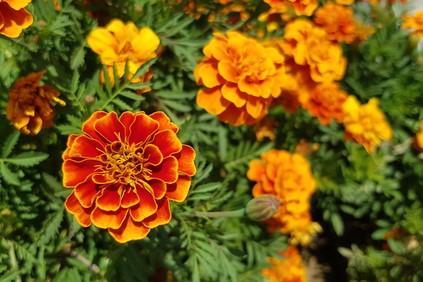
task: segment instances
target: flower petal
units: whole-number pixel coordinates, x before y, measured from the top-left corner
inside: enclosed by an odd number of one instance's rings
[[[122,209],[122,208],[116,211],[103,211],[97,207],[92,211],[91,216],[91,221],[96,227],[105,229],[106,228],[110,228],[117,229],[120,227],[127,216],[128,212],[128,209]]]
[[[150,186],[152,191],[153,191],[155,200],[156,199],[161,199],[166,193],[167,186],[163,181],[156,179],[150,179],[147,184]]]
[[[165,158],[172,154],[180,152],[182,148],[182,144],[178,138],[175,132],[174,132],[170,130],[164,130],[159,132],[154,136],[154,139],[152,143],[152,144],[156,145],[160,150],[162,153],[164,158]]]
[[[74,215],[79,224],[84,227],[88,227],[91,223],[90,216],[92,209],[87,209],[83,208],[75,196],[72,192],[68,197],[65,202],[65,207],[68,212]]]
[[[240,90],[237,86],[236,84],[226,83],[222,86],[221,92],[222,92],[223,97],[232,103],[238,108],[239,108],[245,105],[248,98],[246,94],[241,91]]]
[[[196,101],[199,107],[203,108],[209,112],[210,113],[216,115],[218,115],[224,111],[231,103],[223,97],[221,91],[220,86],[217,87],[208,89],[203,89],[198,91],[198,93],[196,97]]]
[[[178,163],[175,157],[171,156],[167,158],[163,160],[163,161],[160,165],[156,166],[149,166],[149,169],[153,170],[152,171],[151,178],[155,179],[159,179],[165,182],[166,183],[173,183],[177,180],[178,176]]]
[[[126,111],[122,113],[119,119],[121,123],[122,123],[125,128],[125,129],[127,136],[130,134],[130,128],[132,124],[135,120],[135,114],[129,111]],[[140,112],[143,113],[145,112]]]
[[[196,173],[196,169],[194,161],[196,156],[196,153],[194,149],[190,146],[183,144],[182,149],[179,153],[174,155],[177,159],[178,163],[178,171],[186,174],[190,176],[192,176]]]
[[[105,144],[104,139],[101,135],[99,135],[94,127],[94,125],[95,121],[104,116],[108,114],[107,113],[102,111],[96,111],[83,123],[82,128],[83,132],[84,132],[93,139],[94,139],[101,142],[103,144]]]
[[[161,130],[169,129],[176,133],[177,133],[179,129],[177,125],[170,121],[169,117],[163,112],[159,111],[148,115],[159,123],[159,126],[158,131],[163,131]]]
[[[191,183],[191,178],[188,176],[184,175],[180,175],[178,179],[175,183],[169,184],[168,183],[167,188],[166,197],[170,200],[172,200],[178,202],[182,202],[187,197]]]
[[[121,199],[120,195],[119,190],[118,188],[112,185],[110,185],[104,188],[103,188],[99,196],[96,200],[96,203],[97,207],[104,211],[116,211],[120,208],[121,204]]]
[[[157,204],[153,196],[145,189],[141,187],[140,186],[137,190],[138,195],[141,200],[140,203],[130,208],[130,214],[132,218],[136,221],[141,221],[147,217],[150,216],[156,212],[157,208]]]
[[[94,173],[99,162],[91,160],[86,160],[76,161],[72,159],[66,159],[63,163],[62,167],[63,175],[63,185],[67,187],[71,187],[75,186],[80,183],[83,183],[90,175]]]
[[[144,149],[143,157],[146,159],[146,163],[153,165],[157,165],[161,163],[163,160],[163,156],[161,152],[158,147],[152,144],[148,144]]]
[[[136,114],[135,119],[130,128],[129,136],[129,140],[128,141],[130,145],[135,144],[142,143],[146,141],[159,127],[159,126],[158,122],[146,115],[145,113],[141,112],[141,113]]]
[[[136,222],[129,216],[128,216],[119,229],[113,229],[109,228],[108,230],[110,234],[117,242],[121,243],[125,243],[132,240],[137,240],[142,239],[146,237],[150,230],[150,229],[146,227],[141,223],[143,222]]]
[[[100,155],[101,153],[100,151],[103,147],[101,143],[84,135],[81,135],[76,138],[75,137],[68,153],[69,158],[70,157],[79,157],[94,158]]]
[[[124,190],[123,195],[121,201],[121,207],[124,208],[129,208],[135,205],[140,202],[140,198],[134,188],[126,188],[128,189]]]
[[[95,122],[94,123],[94,127],[97,132],[111,143],[115,141],[125,140],[124,139],[125,135],[126,135],[124,126],[123,125],[119,120],[117,116],[116,112],[111,112],[106,115],[100,118]]]
[[[169,202],[167,198],[163,198],[163,199],[157,201],[158,207],[156,213],[147,218],[142,221],[144,225],[148,228],[152,228],[169,223],[171,219],[171,214]]]
[[[97,185],[90,180],[87,180],[86,182],[76,185],[74,190],[73,192],[81,205],[85,208],[87,208],[91,207],[95,200],[97,195],[98,195],[99,191],[97,188]]]
[[[72,146],[75,139],[79,136],[81,136],[76,134],[72,134],[70,135],[69,136],[67,142],[67,146],[65,150],[62,155],[63,160],[67,159],[68,157],[69,159],[69,152]]]

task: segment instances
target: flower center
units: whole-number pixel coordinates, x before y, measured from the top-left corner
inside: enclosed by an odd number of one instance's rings
[[[116,141],[105,146],[105,151],[101,158],[105,165],[103,169],[104,169],[108,179],[113,179],[114,181],[134,187],[136,182],[140,181],[141,176],[147,176],[151,175],[151,170],[145,167],[146,160],[143,155],[143,148],[131,146],[126,143],[120,141]]]

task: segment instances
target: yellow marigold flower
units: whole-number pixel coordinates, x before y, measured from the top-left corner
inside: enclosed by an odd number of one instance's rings
[[[418,132],[416,133],[415,140],[414,142],[416,147],[420,150],[423,150],[423,120],[421,120],[420,123],[420,128]]]
[[[269,231],[278,230],[283,233],[291,236],[290,240],[292,244],[301,244],[305,245],[309,243],[313,235],[320,230],[320,226],[316,223],[311,222],[310,209],[310,199],[316,188],[316,182],[311,172],[310,166],[307,160],[301,155],[297,153],[291,154],[287,151],[273,149],[261,155],[261,160],[252,160],[249,165],[247,176],[249,180],[257,182],[253,188],[253,196],[257,197],[264,194],[273,195],[279,200],[281,204],[278,213],[269,220]]]
[[[422,37],[423,37],[423,11],[419,10],[421,11],[417,11],[415,16],[409,15],[404,15],[402,18],[403,21],[402,28],[407,29],[412,29],[414,34],[416,34]]]
[[[336,4],[331,2],[327,2],[326,4],[316,10],[314,21],[317,25],[323,28],[327,33],[329,40],[339,42],[352,43],[355,39],[355,20],[353,16],[353,12],[352,8]]]
[[[319,84],[311,91],[309,95],[303,95],[299,97],[300,102],[303,108],[307,110],[310,114],[318,119],[322,125],[328,125],[332,119],[339,123],[341,123],[343,119],[343,112],[342,108],[343,104],[347,98],[348,94],[341,90],[338,83],[331,82],[329,83],[325,83]]]
[[[355,96],[349,96],[343,105],[344,117],[343,121],[345,128],[345,140],[353,139],[356,142],[364,146],[365,149],[370,153],[374,153],[376,148],[384,141],[391,140],[392,138],[392,130],[386,119],[385,115],[380,111],[378,99],[374,98],[370,99],[367,104],[361,105]]]
[[[55,111],[51,101],[55,102],[62,106],[66,106],[66,103],[57,97],[61,94],[56,89],[47,85],[40,86],[40,82],[46,71],[40,71],[42,72],[32,73],[16,81],[9,93],[9,98],[6,110],[6,116],[21,133],[26,134],[35,135],[39,133],[41,129],[51,127],[54,119]]]
[[[276,49],[264,46],[252,38],[247,37],[238,32],[230,31],[225,35],[219,32],[214,33],[215,37],[204,47],[203,52],[205,57],[197,66],[194,71],[197,84],[207,87],[198,91],[197,104],[210,113],[216,115],[221,120],[236,126],[244,124],[250,125],[255,123],[265,116],[272,99],[278,97],[281,93],[281,89],[284,82],[284,72],[283,68],[284,58]]]
[[[293,11],[294,9],[295,15],[299,16],[303,15],[307,16],[311,16],[318,6],[318,1],[314,0],[263,0],[272,8],[280,8],[280,7],[288,4]]]
[[[278,258],[268,257],[268,260],[271,266],[262,270],[263,276],[270,282],[306,282],[306,271],[303,265],[301,256],[297,248],[293,246],[289,246],[286,250],[279,253],[286,258],[280,259]]]
[[[0,33],[8,37],[13,38],[17,38],[21,34],[22,30],[30,26],[33,22],[33,17],[25,8],[32,0],[2,0],[0,3]]]
[[[309,66],[311,78],[316,82],[328,82],[342,79],[345,73],[346,65],[346,60],[343,56],[343,51],[340,45],[330,41],[325,30],[316,26],[310,21],[306,19],[299,18],[287,24],[285,31],[284,40],[280,45],[284,53],[288,56],[293,58],[296,64],[303,66]]]
[[[100,56],[101,63],[107,67],[112,84],[114,83],[113,76],[113,65],[116,64],[118,77],[122,78],[125,72],[125,65],[128,64],[128,78],[134,83],[147,82],[151,77],[153,73],[149,72],[142,77],[133,77],[136,72],[143,64],[157,56],[157,52],[160,42],[159,38],[150,28],[146,27],[138,29],[133,22],[124,23],[118,19],[114,19],[105,27],[97,27],[89,34],[86,40],[89,47]],[[151,89],[145,89],[141,92],[149,91]],[[104,83],[104,76],[102,78]]]

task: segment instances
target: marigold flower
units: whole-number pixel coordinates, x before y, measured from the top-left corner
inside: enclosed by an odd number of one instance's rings
[[[52,127],[55,114],[54,106],[50,103],[53,101],[62,106],[66,106],[66,103],[57,97],[61,94],[56,89],[47,85],[40,86],[40,82],[46,71],[39,71],[41,72],[31,73],[27,76],[17,80],[12,88],[9,92],[9,98],[6,110],[6,116],[21,133],[26,134],[35,135],[39,133],[41,129]]]
[[[33,16],[24,8],[33,0],[2,0],[0,3],[0,33],[8,37],[13,38],[17,38],[21,34],[22,30],[30,26],[33,22]]]
[[[409,15],[404,15],[402,18],[403,22],[402,24],[402,28],[407,29],[412,29],[414,34],[421,36],[419,37],[423,37],[423,10],[422,12],[421,10],[416,12],[415,16]]]
[[[316,26],[310,21],[306,19],[299,18],[287,24],[285,31],[284,39],[280,46],[286,56],[292,57],[297,65],[304,66],[309,66],[311,78],[317,83],[334,81],[342,79],[345,73],[346,65],[346,60],[343,56],[343,51],[340,45],[330,41],[325,30]]]
[[[281,93],[281,89],[284,82],[284,72],[283,68],[284,58],[277,50],[271,47],[265,47],[254,39],[245,36],[233,30],[225,35],[219,32],[214,33],[215,37],[202,49],[205,57],[195,68],[194,74],[198,85],[203,85],[207,88],[199,90],[196,103],[210,113],[218,116],[220,120],[233,125],[245,124],[250,125],[255,123],[265,116],[272,99],[278,97]]]
[[[355,0],[335,0],[335,3],[341,5],[350,5],[354,4]]]
[[[144,64],[157,56],[157,52],[160,42],[159,38],[150,28],[146,27],[138,29],[133,22],[124,23],[118,19],[114,19],[105,27],[97,27],[89,34],[86,40],[89,47],[100,56],[101,63],[107,67],[108,73],[112,83],[114,85],[113,70],[113,65],[116,65],[118,78],[122,78],[125,73],[125,67],[128,63],[128,79],[135,83],[140,83],[148,81],[152,75],[151,71],[141,77],[133,77],[137,70]],[[152,90],[148,88],[140,93]],[[102,76],[102,82],[104,82],[104,73]]]
[[[423,120],[421,120],[420,123],[420,128],[418,132],[416,134],[414,142],[416,148],[423,151]]]
[[[63,185],[74,189],[65,202],[66,210],[74,215],[79,224],[86,227],[92,224],[97,227],[105,229],[120,243],[144,238],[149,233],[150,229],[168,223],[171,219],[170,201],[182,202],[186,197],[190,188],[191,178],[196,172],[196,168],[194,164],[195,152],[192,147],[182,144],[176,134],[179,128],[162,112],[156,112],[148,115],[143,112],[132,113],[124,112],[119,118],[115,112],[108,113],[99,111],[94,113],[82,126],[83,134],[70,135],[68,140],[67,147],[63,154]]]
[[[343,119],[343,112],[342,108],[343,104],[347,98],[348,94],[341,90],[338,83],[330,82],[332,83],[325,83],[319,84],[311,91],[309,95],[303,95],[299,97],[300,102],[303,108],[307,110],[312,116],[317,117],[321,124],[328,125],[332,119],[339,123],[341,123]]]
[[[306,271],[303,265],[301,256],[297,248],[289,245],[287,249],[280,253],[284,258],[282,259],[270,257],[267,258],[271,266],[262,270],[263,276],[270,282],[306,282]]]
[[[353,96],[349,96],[343,105],[344,117],[343,121],[345,128],[345,140],[353,139],[356,142],[364,146],[365,149],[370,153],[374,153],[376,148],[384,141],[391,140],[392,138],[392,130],[386,119],[386,118],[379,108],[379,101],[375,98],[370,99],[367,104],[362,105],[358,102],[357,98]]]
[[[327,3],[317,9],[314,18],[314,22],[319,26],[323,28],[327,33],[328,39],[332,41],[340,42],[351,43],[355,40],[355,20],[353,16],[353,12],[352,8],[336,4],[331,2],[327,2]]]
[[[53,0],[54,9],[57,11],[60,11],[61,9],[61,7],[58,0]]]
[[[316,188],[316,182],[311,172],[310,166],[307,160],[301,155],[297,153],[291,154],[286,151],[273,149],[261,155],[261,160],[252,160],[249,165],[247,176],[249,180],[257,182],[253,188],[253,196],[256,197],[267,194],[275,196],[281,204],[278,213],[273,216],[268,222],[270,231],[278,230],[283,233],[291,236],[290,241],[293,245],[300,243],[304,245],[308,244],[314,234],[320,231],[320,226],[316,223],[311,222],[310,209],[310,199]]]
[[[277,8],[277,9],[284,5],[289,4],[292,8],[297,16],[305,15],[306,16],[311,16],[318,6],[318,1],[314,0],[263,0],[272,8]]]

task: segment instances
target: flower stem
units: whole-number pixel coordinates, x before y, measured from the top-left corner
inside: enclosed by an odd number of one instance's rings
[[[193,211],[195,212],[191,215],[194,216],[199,217],[218,218],[240,217],[243,217],[245,214],[245,208],[241,208],[241,209],[233,211],[225,211],[211,212],[207,212]]]

